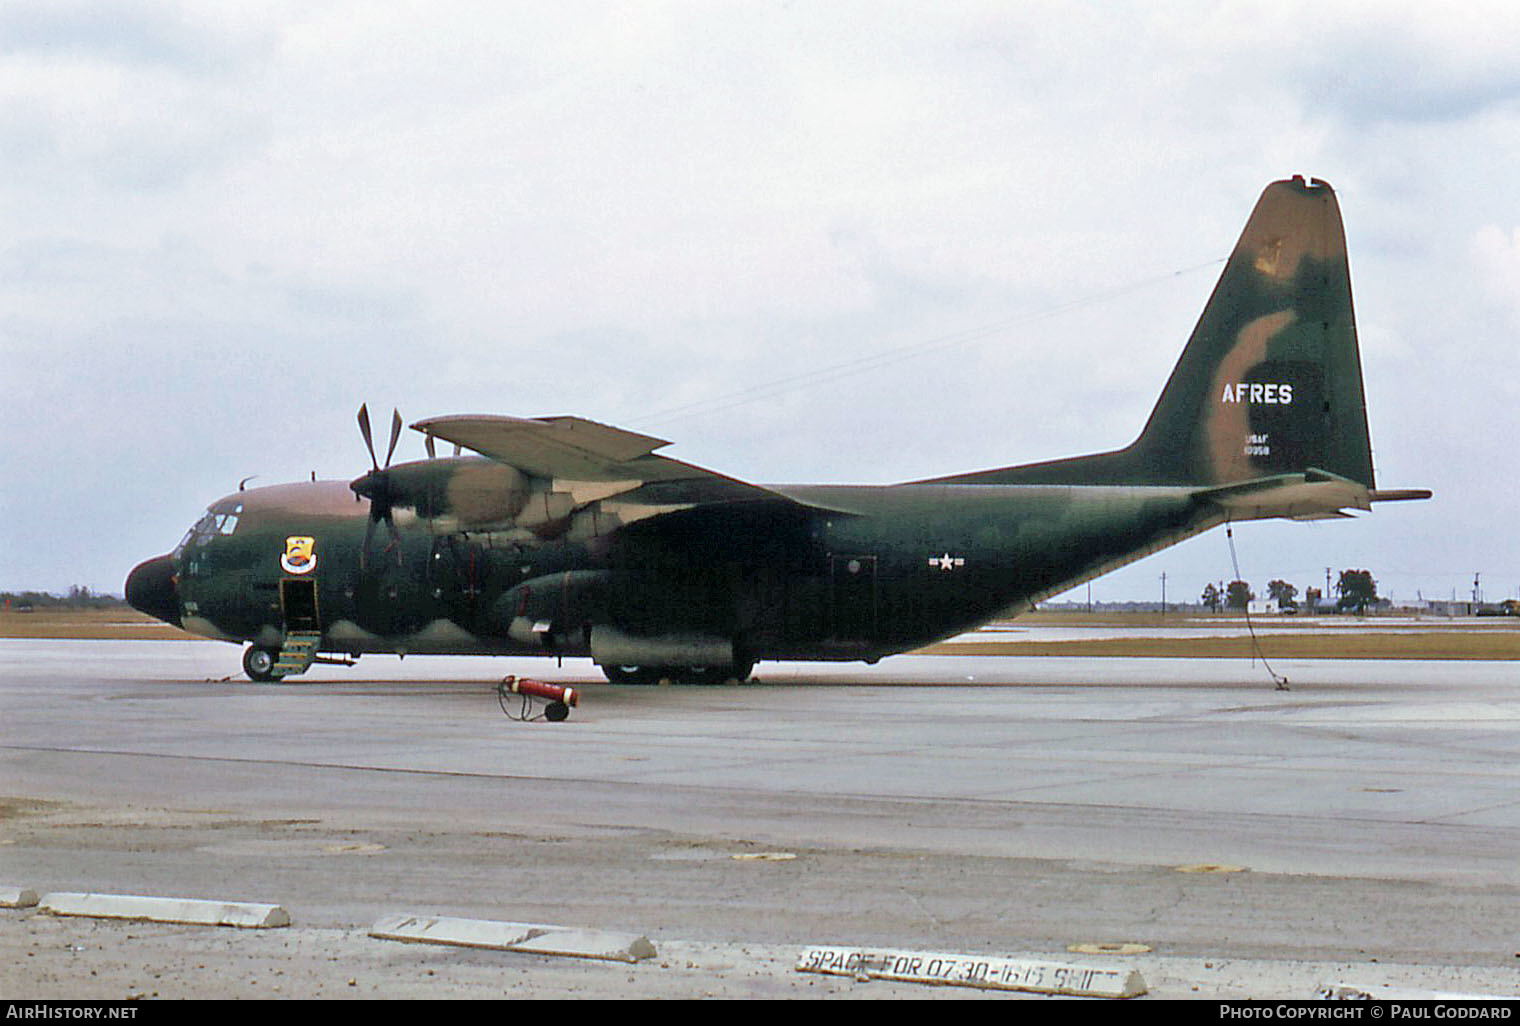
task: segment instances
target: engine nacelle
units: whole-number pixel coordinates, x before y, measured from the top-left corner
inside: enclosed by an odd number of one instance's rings
[[[452,529],[478,530],[494,526],[510,525],[525,510],[534,483],[518,469],[474,457],[452,457],[401,464],[384,470],[385,488],[392,503],[399,508],[409,508],[425,519],[448,519]]]

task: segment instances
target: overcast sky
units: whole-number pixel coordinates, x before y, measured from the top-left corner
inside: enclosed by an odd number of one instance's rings
[[[1121,447],[1137,435],[1262,187],[1297,172],[1333,183],[1346,220],[1379,486],[1434,488],[1433,502],[1383,505],[1352,523],[1246,524],[1235,531],[1241,574],[1261,591],[1271,577],[1322,587],[1326,569],[1367,568],[1394,598],[1469,596],[1476,571],[1490,600],[1520,591],[1520,413],[1520,7],[1499,3],[843,3],[145,3],[9,0],[0,13],[0,589],[120,591],[133,564],[170,549],[207,504],[253,474],[258,485],[318,476],[349,480],[369,467],[353,414],[366,401],[379,421],[460,413],[577,414],[672,439],[666,454],[756,482],[885,483]],[[1205,583],[1234,577],[1224,531],[1215,531],[1092,584],[1094,600],[1151,599],[1196,600]],[[421,437],[408,431],[397,458],[421,458]]]

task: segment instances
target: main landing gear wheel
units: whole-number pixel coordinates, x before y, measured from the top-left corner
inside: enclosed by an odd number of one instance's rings
[[[637,685],[652,685],[664,682],[686,685],[712,685],[733,683],[737,684],[747,682],[754,665],[753,661],[727,666],[656,667],[603,665],[602,669],[609,682],[616,684]]]
[[[652,685],[658,683],[662,673],[660,668],[631,665],[621,666],[605,665],[600,668],[610,683],[624,685]]]
[[[278,656],[277,650],[259,646],[250,646],[243,655],[243,668],[249,679],[256,682],[268,682],[275,679],[273,669]]]

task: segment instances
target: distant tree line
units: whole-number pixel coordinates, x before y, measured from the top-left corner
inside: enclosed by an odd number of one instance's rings
[[[1376,581],[1368,570],[1342,570],[1335,588],[1337,595],[1336,609],[1341,612],[1354,611],[1360,614],[1377,603]],[[1256,597],[1246,581],[1236,580],[1227,585],[1208,583],[1200,595],[1200,604],[1214,613],[1222,609],[1245,610]],[[1298,587],[1277,578],[1268,583],[1268,597],[1284,612],[1298,611]],[[1321,590],[1311,587],[1305,591],[1305,601],[1311,610],[1319,608],[1323,597]]]
[[[75,585],[70,587],[66,595],[56,595],[48,592],[30,591],[0,591],[0,608],[13,611],[25,608],[55,608],[102,609],[118,607],[125,603],[120,597],[94,592],[87,586]]]

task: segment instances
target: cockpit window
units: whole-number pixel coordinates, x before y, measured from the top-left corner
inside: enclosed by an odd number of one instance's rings
[[[188,547],[205,545],[214,537],[232,535],[236,530],[243,508],[240,502],[231,511],[218,513],[210,510],[193,526],[175,549],[175,556]]]

